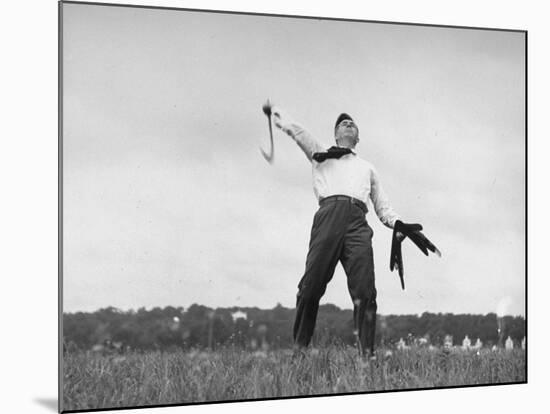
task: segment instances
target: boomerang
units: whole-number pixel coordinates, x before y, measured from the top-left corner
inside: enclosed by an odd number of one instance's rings
[[[274,157],[274,147],[272,127],[271,116],[272,112],[271,111],[271,105],[268,99],[262,107],[263,112],[267,117],[269,129],[270,141],[270,149],[267,154],[260,146],[261,153],[268,163],[273,163]]]

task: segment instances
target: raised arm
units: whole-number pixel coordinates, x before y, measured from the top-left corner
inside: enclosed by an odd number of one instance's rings
[[[388,198],[382,187],[376,170],[372,167],[371,178],[371,189],[370,196],[376,213],[382,223],[388,227],[393,229],[396,221],[401,218],[396,213],[391,206]]]
[[[313,153],[326,151],[307,130],[293,120],[277,106],[273,106],[271,109],[272,113],[272,118],[275,125],[277,127],[292,137],[307,157],[311,162]]]

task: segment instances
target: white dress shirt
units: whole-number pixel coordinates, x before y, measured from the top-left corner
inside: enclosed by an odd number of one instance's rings
[[[376,170],[372,164],[360,158],[355,152],[345,155],[338,159],[328,159],[322,162],[318,162],[312,159],[314,153],[327,151],[324,147],[315,140],[307,130],[287,116],[282,114],[279,108],[273,107],[272,112],[275,125],[292,137],[312,163],[312,173],[314,193],[318,200],[334,195],[346,195],[361,200],[367,205],[370,197],[375,211],[381,222],[389,228],[393,228],[395,222],[399,217],[392,208],[382,187]]]

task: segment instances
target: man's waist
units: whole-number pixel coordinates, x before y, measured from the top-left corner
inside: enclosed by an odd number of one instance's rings
[[[366,214],[368,211],[366,204],[362,201],[356,198],[344,195],[334,195],[326,197],[319,199],[319,205],[321,206],[327,203],[336,202],[347,202],[356,205]]]

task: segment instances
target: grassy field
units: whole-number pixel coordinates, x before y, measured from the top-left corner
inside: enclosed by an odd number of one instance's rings
[[[313,349],[301,358],[293,358],[291,351],[250,352],[231,348],[208,352],[128,353],[121,355],[95,355],[91,353],[81,352],[64,355],[63,394],[64,410],[219,401],[357,392],[465,385],[525,382],[525,352],[521,350],[470,351],[417,348],[400,351],[377,350],[377,360],[365,362],[358,358],[355,348],[331,346],[323,349]]]

